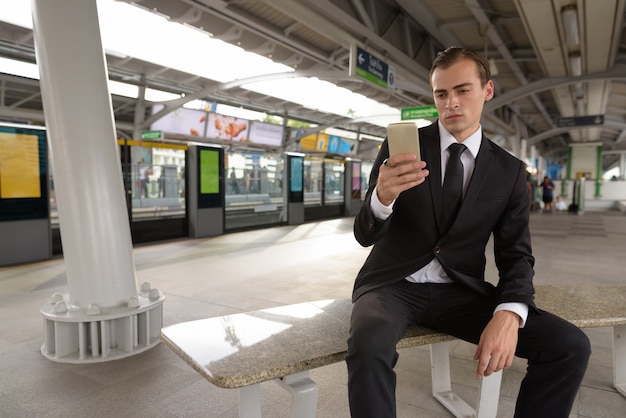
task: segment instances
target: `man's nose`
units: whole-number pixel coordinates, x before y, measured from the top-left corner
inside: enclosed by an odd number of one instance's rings
[[[446,104],[446,108],[450,109],[455,108],[457,108],[459,104],[458,103],[458,99],[455,94],[450,94],[448,97],[447,103]]]

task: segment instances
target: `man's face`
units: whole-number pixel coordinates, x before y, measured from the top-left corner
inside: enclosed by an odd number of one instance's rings
[[[493,97],[494,89],[493,83],[490,79],[485,86],[481,86],[476,63],[468,59],[462,59],[446,69],[438,68],[432,74],[431,82],[435,104],[439,115],[439,119],[445,128],[460,142],[464,140],[478,129],[484,103]]]

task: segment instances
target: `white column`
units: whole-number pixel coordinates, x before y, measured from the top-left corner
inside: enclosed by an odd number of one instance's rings
[[[58,211],[69,293],[70,306],[83,309],[92,303],[100,307],[125,306],[129,299],[138,295],[129,223],[124,195],[121,166],[115,130],[111,101],[107,83],[108,77],[98,20],[96,0],[32,0],[35,47],[48,136],[52,155]]]

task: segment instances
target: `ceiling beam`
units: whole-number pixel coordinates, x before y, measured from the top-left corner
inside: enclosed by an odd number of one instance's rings
[[[558,135],[572,131],[580,130],[590,128],[596,128],[600,126],[594,125],[588,124],[590,125],[583,125],[571,127],[566,127],[556,128],[543,132],[528,139],[528,145],[534,145],[542,141]],[[604,124],[600,127],[614,128],[624,130],[626,130],[626,122],[607,121],[605,120]]]
[[[493,111],[498,108],[518,100],[523,97],[560,86],[595,80],[602,81],[626,81],[626,65],[616,65],[609,71],[592,74],[586,74],[576,78],[568,77],[557,77],[545,78],[525,85],[516,89],[511,90],[496,97],[485,104],[485,111]]]

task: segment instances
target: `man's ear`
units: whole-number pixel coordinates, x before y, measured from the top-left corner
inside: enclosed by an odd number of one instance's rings
[[[495,93],[495,88],[492,80],[488,80],[484,88],[484,95],[485,101],[489,101],[490,100],[494,97]]]

